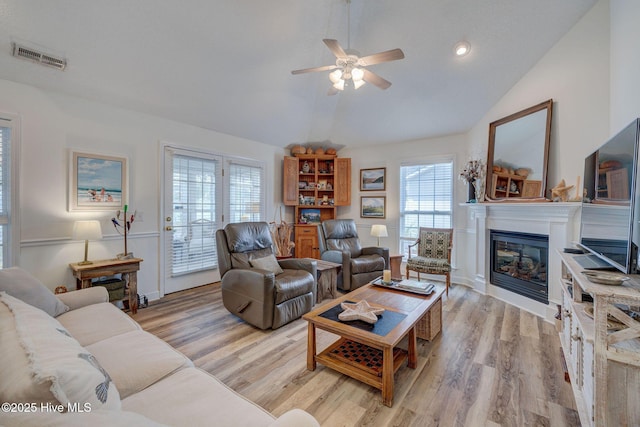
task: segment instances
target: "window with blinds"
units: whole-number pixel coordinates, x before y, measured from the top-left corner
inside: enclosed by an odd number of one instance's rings
[[[10,214],[9,210],[10,182],[9,177],[10,163],[11,125],[11,121],[0,118],[0,246],[0,268],[8,267],[9,253],[10,247],[9,243],[10,229]]]
[[[263,212],[264,201],[263,180],[263,167],[244,163],[240,163],[236,161],[231,161],[228,168],[229,186],[229,218],[228,222],[232,223],[241,222],[262,221],[264,217]]]
[[[171,265],[172,275],[178,275],[217,267],[217,260],[215,238],[215,231],[219,225],[216,221],[218,206],[216,202],[216,195],[219,190],[221,171],[220,160],[212,159],[173,154],[173,176],[172,201],[173,213],[172,260]]]
[[[408,253],[408,245],[416,241],[420,227],[440,227],[447,228],[452,226],[453,188],[453,162],[448,160],[430,163],[406,165],[400,167],[400,237],[401,253],[406,257]]]
[[[186,150],[170,149],[171,189],[167,197],[171,197],[171,225],[172,233],[168,233],[166,242],[169,255],[168,263],[170,276],[175,277],[191,273],[217,268],[217,251],[215,237],[215,231],[228,223],[264,220],[264,166],[257,162]]]

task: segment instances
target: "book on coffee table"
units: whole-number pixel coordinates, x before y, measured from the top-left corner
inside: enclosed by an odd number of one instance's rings
[[[409,279],[405,279],[398,281],[386,282],[382,281],[382,277],[380,277],[371,282],[374,285],[396,289],[398,290],[428,295],[434,290],[434,284],[427,282],[422,282],[414,280]]]
[[[404,289],[422,293],[429,293],[433,289],[434,285],[428,282],[422,282],[414,280],[409,279],[405,279],[399,282],[398,282],[396,286],[401,289]]]

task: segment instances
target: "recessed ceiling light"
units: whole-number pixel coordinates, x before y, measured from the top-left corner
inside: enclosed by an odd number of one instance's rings
[[[470,44],[466,41],[460,41],[455,45],[454,50],[455,54],[458,56],[463,56],[467,55],[470,51],[471,49]]]

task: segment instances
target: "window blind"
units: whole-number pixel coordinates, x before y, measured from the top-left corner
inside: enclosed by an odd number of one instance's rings
[[[407,246],[414,243],[418,236],[419,228],[424,227],[447,228],[452,226],[453,187],[453,161],[447,161],[401,166],[400,171],[400,238],[401,252],[406,258],[408,251]]]
[[[9,252],[10,247],[8,240],[10,233],[10,216],[8,199],[10,195],[10,184],[9,173],[10,167],[9,163],[11,158],[9,153],[10,149],[11,132],[10,121],[2,119],[0,122],[0,246],[0,268],[8,267],[7,262],[9,258]]]
[[[217,267],[217,258],[215,238],[215,231],[219,227],[217,211],[219,207],[216,203],[216,194],[220,191],[221,179],[220,160],[213,158],[194,157],[173,153],[173,167],[172,194],[173,218],[172,222],[173,232],[170,248],[171,254],[171,274],[174,276]]]
[[[228,222],[233,223],[239,222],[260,221],[264,221],[264,191],[263,187],[264,175],[263,167],[247,163],[243,163],[238,160],[234,160],[229,163],[228,173],[229,181],[229,218]]]

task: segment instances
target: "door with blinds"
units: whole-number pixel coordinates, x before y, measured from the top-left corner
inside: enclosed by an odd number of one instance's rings
[[[245,159],[236,159],[203,152],[165,146],[164,151],[163,256],[164,272],[163,276],[165,294],[219,281],[218,266],[215,231],[230,222],[262,221],[264,217],[264,167],[261,163]]]
[[[164,294],[171,293],[220,280],[217,271],[217,259],[215,237],[215,231],[220,227],[222,219],[222,157],[165,147],[163,228],[164,246]]]

